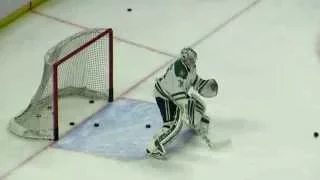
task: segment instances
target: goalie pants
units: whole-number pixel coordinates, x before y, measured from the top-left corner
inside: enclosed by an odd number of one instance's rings
[[[160,131],[154,138],[155,145],[159,151],[160,150],[164,155],[165,151],[164,146],[165,146],[174,140],[174,138],[178,135],[181,130],[183,126],[183,124],[181,116],[181,112],[177,105],[173,102],[167,99],[160,97],[156,97],[156,101],[162,117],[163,122],[163,126],[161,127]]]

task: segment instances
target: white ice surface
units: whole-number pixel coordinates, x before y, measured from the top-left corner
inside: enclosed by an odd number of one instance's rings
[[[232,136],[234,145],[228,151],[211,152],[204,146],[189,145],[166,162],[151,161],[125,162],[79,153],[50,148],[13,172],[6,178],[11,180],[30,179],[144,179],[155,179],[180,180],[184,179],[263,180],[318,180],[320,176],[320,140],[312,137],[314,131],[320,131],[320,70],[320,62],[315,52],[315,44],[320,31],[320,0],[262,0],[258,5],[237,19],[219,32],[208,38],[195,48],[199,53],[199,74],[205,78],[215,77],[219,83],[220,89],[218,98],[206,100],[210,116],[214,119],[212,133],[218,136]],[[183,0],[148,1],[144,0],[128,1],[103,0],[82,1],[70,0],[66,1],[58,0],[43,5],[37,10],[88,27],[113,27],[117,36],[174,54],[182,47],[193,43],[252,2],[248,0]],[[17,165],[45,145],[47,142],[26,141],[12,136],[5,129],[10,118],[26,106],[36,89],[41,77],[44,52],[57,42],[80,29],[53,21],[33,14],[29,14],[0,32],[0,129],[0,176]],[[116,97],[171,58],[121,42],[116,42],[115,59],[115,69]],[[126,97],[152,101],[152,90],[154,78],[162,73],[158,73],[127,94]],[[130,14],[125,10],[130,7],[134,9]]]

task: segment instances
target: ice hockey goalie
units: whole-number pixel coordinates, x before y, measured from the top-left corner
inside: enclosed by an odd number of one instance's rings
[[[184,124],[193,129],[197,134],[202,135],[207,134],[210,121],[209,117],[205,114],[206,110],[205,104],[198,95],[189,92],[192,87],[201,97],[215,97],[218,92],[218,85],[215,79],[203,79],[198,76],[196,67],[197,55],[196,51],[189,47],[181,49],[180,55],[173,64],[169,66],[164,75],[156,80],[154,88],[154,94],[156,102],[161,114],[163,122],[163,125],[157,134],[155,134],[152,141],[146,150],[148,156],[160,159],[166,158],[166,146],[174,140],[181,130]]]

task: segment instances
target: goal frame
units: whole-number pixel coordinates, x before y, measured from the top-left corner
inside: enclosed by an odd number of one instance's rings
[[[107,38],[108,40],[108,48],[104,51],[107,51],[108,57],[107,61],[108,61],[106,70],[109,72],[107,77],[108,79],[108,98],[108,102],[112,102],[114,100],[113,87],[113,29],[109,28],[107,28],[102,32],[92,39],[73,51],[68,54],[59,60],[55,62],[52,66],[53,95],[52,107],[53,123],[53,140],[58,142],[59,138],[59,117],[58,119],[59,111],[59,107],[58,103],[59,95],[59,87],[58,82],[59,78],[58,69],[59,65],[63,64],[63,63],[77,54],[97,41],[102,38]]]

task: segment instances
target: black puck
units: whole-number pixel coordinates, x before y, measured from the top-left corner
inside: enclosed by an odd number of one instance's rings
[[[130,12],[133,10],[130,8],[128,8],[127,11]]]
[[[74,122],[70,122],[69,125],[72,126],[76,124]]]
[[[50,110],[52,109],[52,106],[49,105],[47,108]]]
[[[37,114],[36,117],[39,118],[41,117],[41,114]]]
[[[94,100],[90,100],[89,103],[92,104],[94,103]]]
[[[99,123],[94,123],[94,127],[99,127]]]
[[[319,133],[318,132],[314,132],[314,136],[316,139],[319,135]]]
[[[145,124],[147,125],[144,127],[149,128],[152,126],[150,124]]]

